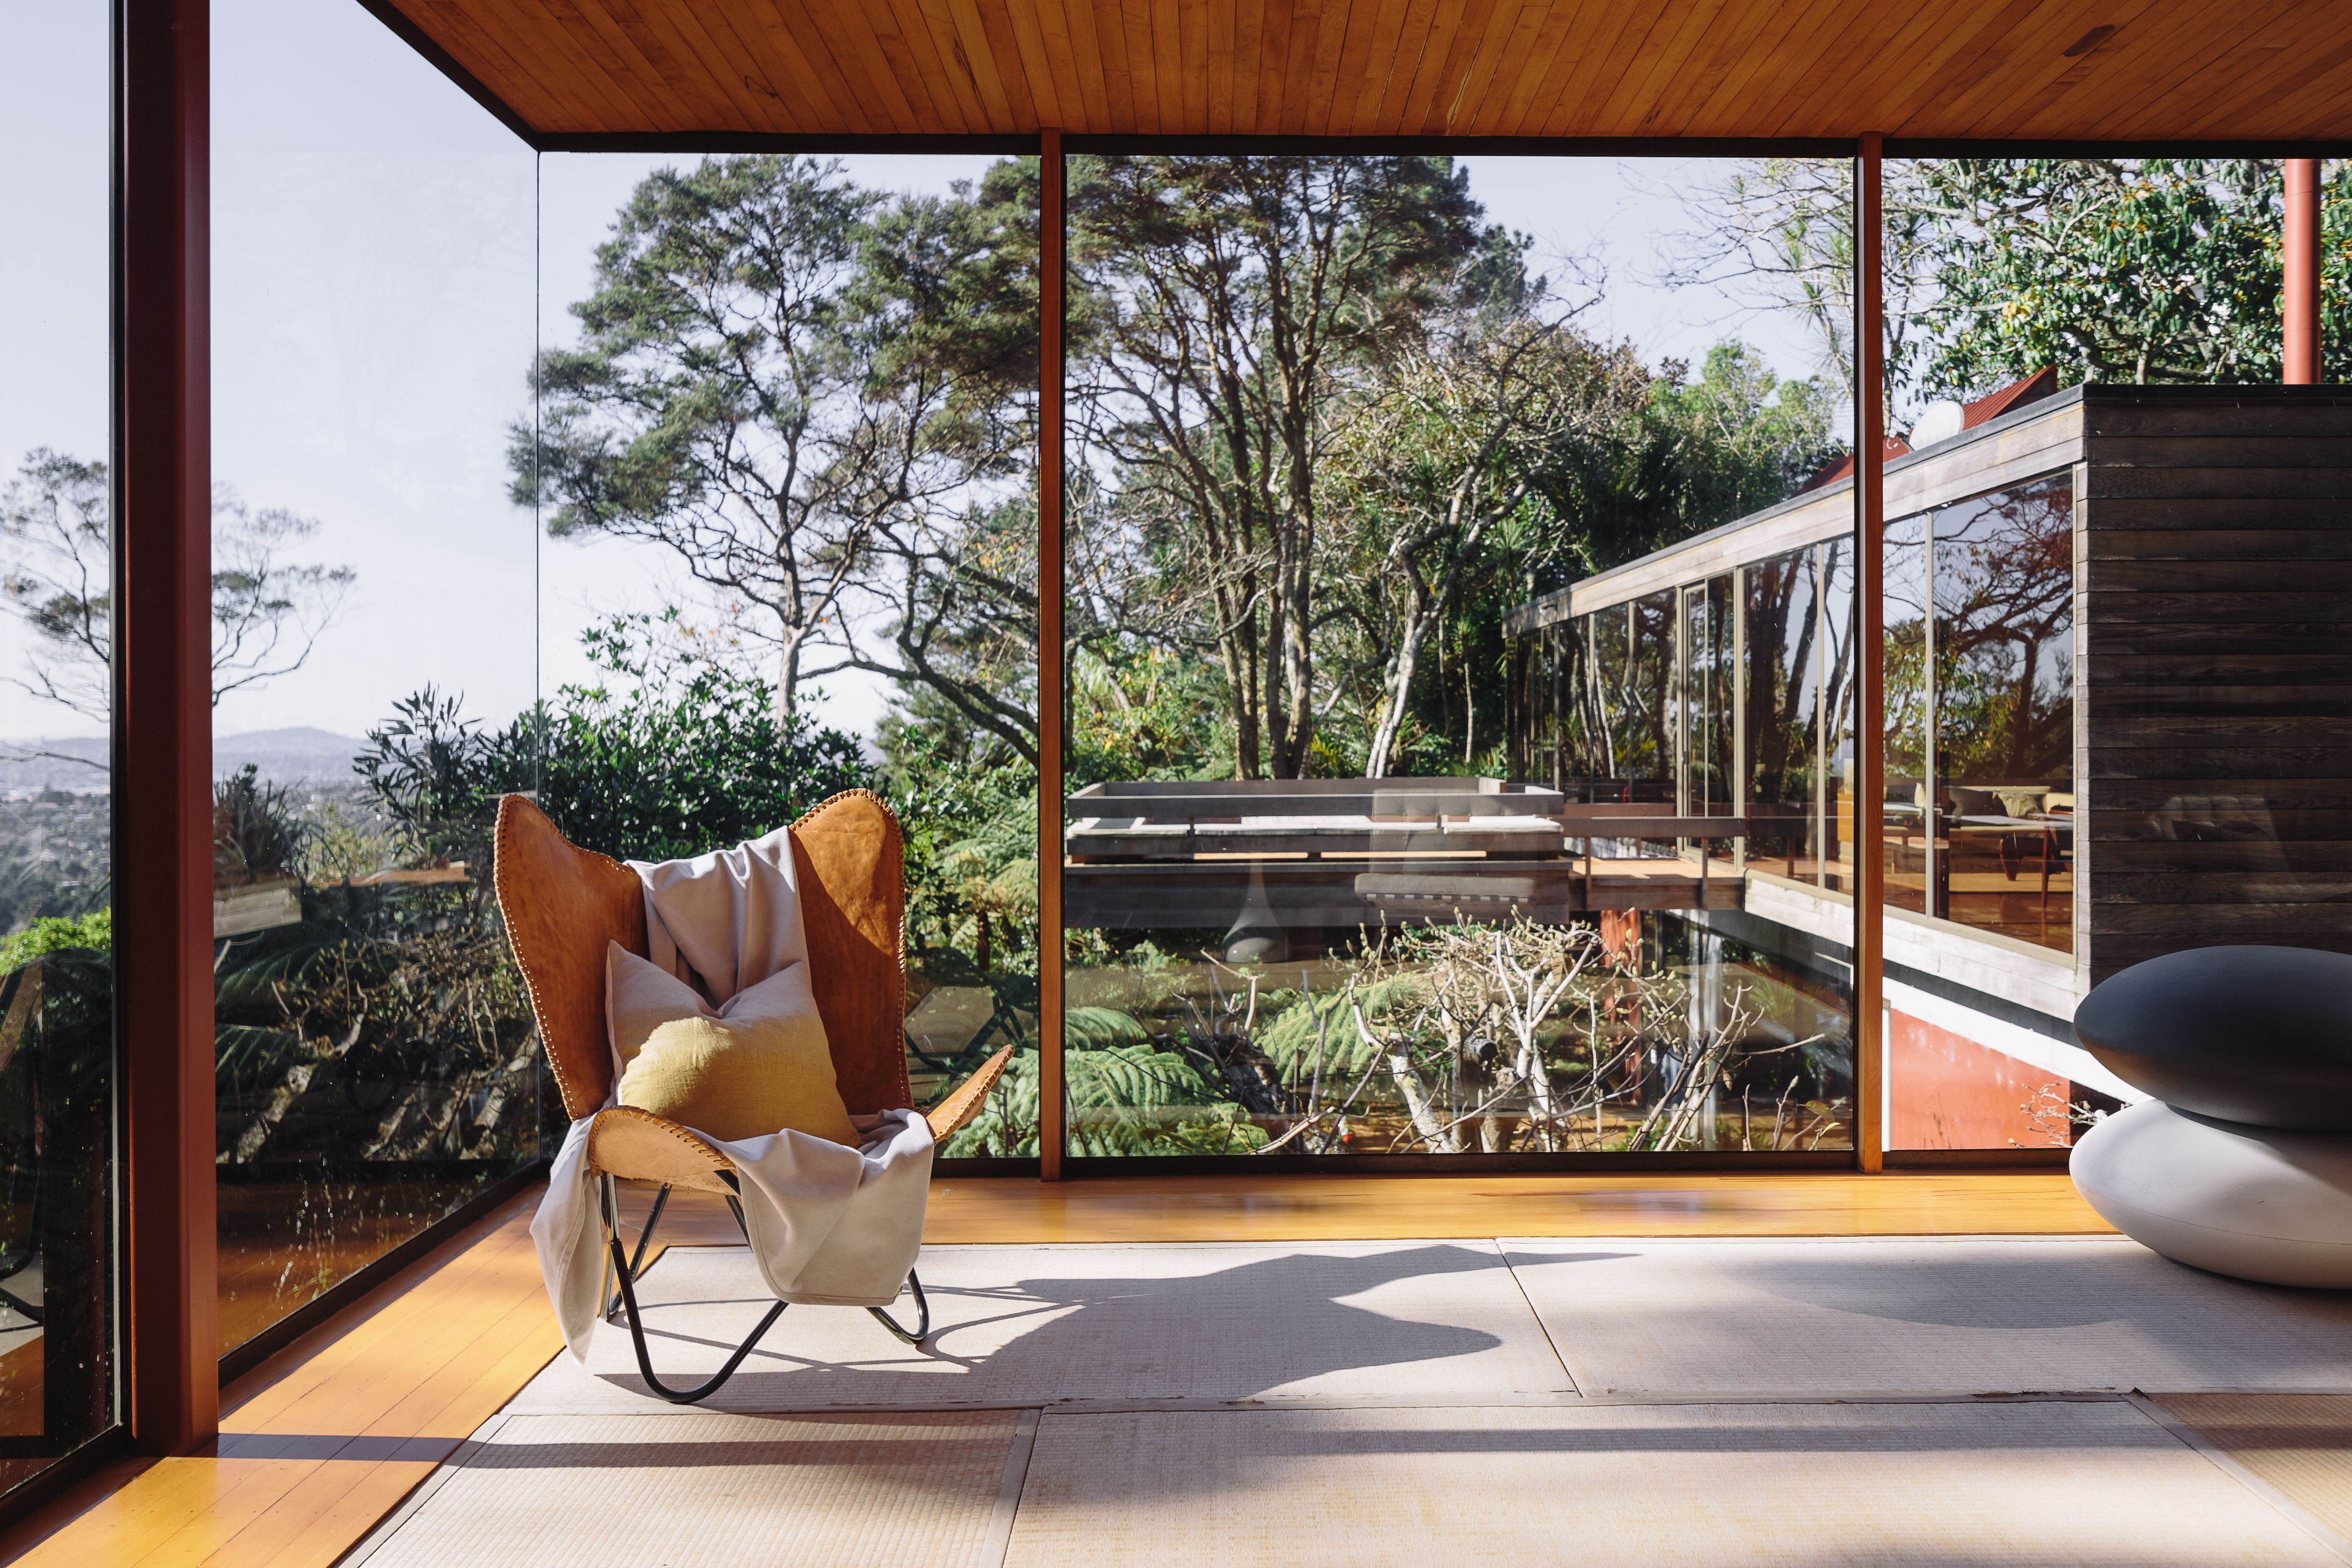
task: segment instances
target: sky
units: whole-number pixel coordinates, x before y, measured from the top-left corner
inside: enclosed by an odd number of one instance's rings
[[[526,415],[534,348],[573,341],[570,304],[589,291],[593,251],[635,184],[670,157],[534,154],[352,0],[214,0],[214,475],[254,507],[287,508],[320,524],[295,557],[353,567],[355,589],[301,669],[224,699],[215,716],[218,734],[307,725],[356,737],[424,685],[463,695],[468,712],[502,724],[542,692],[590,674],[578,634],[610,613],[656,608],[679,592],[682,574],[656,547],[539,539],[532,516],[508,500],[508,429]],[[0,21],[0,206],[41,241],[0,248],[9,309],[0,320],[0,465],[40,446],[100,458],[107,442],[107,5],[78,1],[8,7]],[[1796,322],[1748,310],[1713,289],[1660,287],[1661,246],[1687,221],[1671,190],[1708,172],[1684,161],[1480,157],[1464,159],[1490,217],[1535,237],[1534,263],[1559,282],[1597,269],[1606,287],[1584,324],[1633,341],[1646,358],[1696,359],[1727,335],[1754,342],[1784,374],[1810,372],[1813,351]],[[845,161],[861,184],[929,193],[982,171],[984,157],[856,156]],[[94,734],[100,723],[0,687],[0,736]],[[888,695],[879,683],[834,678],[814,708],[820,720],[868,735]],[[0,659],[16,668],[25,633],[13,619],[0,630]]]

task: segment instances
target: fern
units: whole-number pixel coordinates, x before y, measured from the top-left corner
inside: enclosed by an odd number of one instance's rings
[[[1070,1047],[1077,1050],[1104,1049],[1146,1043],[1150,1037],[1143,1025],[1129,1013],[1113,1008],[1096,1006],[1073,1006],[1065,1009],[1065,1038]]]

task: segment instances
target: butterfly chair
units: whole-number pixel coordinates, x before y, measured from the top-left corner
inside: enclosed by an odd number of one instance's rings
[[[589,1169],[598,1181],[608,1255],[642,1375],[654,1393],[673,1403],[698,1402],[725,1384],[787,1306],[778,1300],[714,1377],[689,1390],[665,1386],[652,1370],[634,1289],[670,1191],[681,1187],[722,1194],[748,1242],[737,1173],[728,1156],[694,1130],[639,1109],[606,1106],[614,1082],[604,995],[607,942],[644,957],[648,950],[643,883],[627,866],[572,845],[530,799],[510,794],[502,799],[497,823],[494,875],[498,902],[569,1118],[594,1117],[586,1145]],[[791,836],[814,991],[845,1106],[854,1115],[913,1106],[906,1064],[901,942],[904,902],[902,839],[898,821],[877,797],[863,790],[835,795],[793,825]],[[1007,1047],[926,1116],[937,1141],[971,1121],[1011,1058]],[[633,1258],[625,1256],[620,1235],[616,1178],[660,1184]],[[919,1279],[909,1272],[919,1321],[909,1331],[879,1307],[867,1309],[898,1339],[914,1345],[929,1334],[929,1312]]]

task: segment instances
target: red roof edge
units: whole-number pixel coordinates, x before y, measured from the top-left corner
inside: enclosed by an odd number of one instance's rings
[[[1818,471],[1800,488],[1798,493],[1813,490],[1851,477],[1854,470],[1854,458],[1851,453],[1834,459]],[[1912,448],[1903,437],[1889,437],[1885,438],[1885,459],[1889,460],[1908,454]]]
[[[2011,410],[2052,395],[2057,389],[2057,374],[2055,366],[2045,366],[2027,376],[1963,406],[1962,430],[1972,429]]]

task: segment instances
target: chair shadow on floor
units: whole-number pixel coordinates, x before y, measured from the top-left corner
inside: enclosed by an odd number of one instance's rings
[[[1526,1311],[1502,1260],[1492,1250],[1439,1244],[1350,1255],[1303,1251],[1172,1277],[1031,1278],[983,1284],[965,1255],[946,1280],[926,1279],[938,1329],[919,1350],[889,1344],[864,1320],[851,1326],[843,1309],[797,1308],[788,1311],[710,1407],[743,1411],[887,1405],[1017,1405],[1087,1399],[1248,1398],[1317,1381],[1322,1392],[1381,1394],[1412,1393],[1416,1375],[1429,1388],[1460,1389],[1465,1368],[1417,1374],[1411,1370],[1496,1351],[1506,1342],[1482,1328],[1401,1318],[1344,1300],[1391,1284],[1435,1276],[1491,1275],[1520,1313]],[[723,1350],[721,1336],[739,1310],[732,1279],[723,1300],[648,1301],[645,1319],[657,1372],[676,1364],[681,1376]],[[645,1391],[635,1372],[614,1365],[597,1376],[614,1389]],[[1473,1314],[1492,1317],[1500,1292],[1473,1289]],[[759,1300],[744,1290],[740,1312],[752,1311]],[[1540,1345],[1540,1328],[1528,1312],[1524,1325]],[[1024,1252],[1018,1263],[1034,1267],[1040,1254]]]

